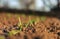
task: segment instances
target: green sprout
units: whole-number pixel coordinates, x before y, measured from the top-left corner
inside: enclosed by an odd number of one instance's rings
[[[27,23],[26,25],[25,23],[26,29],[28,27],[29,23]]]
[[[27,28],[31,25],[34,25],[35,21],[36,20],[31,20],[26,24],[25,25],[26,29]]]
[[[21,31],[22,29],[22,25],[20,17],[18,15],[19,22],[18,23],[18,27],[20,27],[20,30],[13,30],[9,32],[10,37],[11,35],[15,35]]]
[[[0,39],[5,39],[5,37],[4,36],[0,36]]]
[[[30,24],[34,24],[36,20],[32,19],[34,20],[30,20],[29,22]]]
[[[15,15],[19,21],[18,23],[18,27],[21,29],[19,31],[23,30],[22,29],[22,23],[20,18],[20,14],[16,14],[18,15]]]
[[[29,16],[29,23],[27,24],[31,23],[29,24],[34,24],[36,20],[37,19],[32,19],[31,21],[31,16]]]
[[[20,17],[17,18],[19,19],[18,25],[20,28],[20,32],[22,29],[22,23]]]
[[[31,20],[26,24],[25,25],[26,29],[27,28],[29,24],[34,24],[35,22],[35,20]]]
[[[31,20],[26,24],[26,28],[27,28],[29,24],[34,24],[35,20]]]
[[[18,26],[21,26],[22,24],[20,17],[18,17],[19,21]]]
[[[46,17],[45,16],[41,16],[40,20],[43,21],[47,20],[46,19]]]
[[[9,32],[9,36],[15,35],[20,32],[17,30],[13,30]]]

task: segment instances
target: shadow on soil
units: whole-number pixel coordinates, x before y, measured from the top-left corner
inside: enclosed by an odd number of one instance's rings
[[[3,12],[7,12],[16,14],[20,14],[33,15],[42,16],[43,14],[43,16],[56,17],[60,19],[60,8],[56,8],[51,10],[51,12],[41,12],[37,11],[25,10],[20,10],[12,9],[0,8],[0,13]]]

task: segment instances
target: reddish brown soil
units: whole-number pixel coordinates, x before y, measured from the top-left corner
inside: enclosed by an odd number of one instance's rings
[[[44,21],[43,22],[39,20],[39,22],[37,22],[34,24],[28,26],[32,26],[32,28],[28,27],[28,28],[23,27],[23,31],[21,31],[21,32],[16,34],[16,35],[11,36],[7,36],[6,39],[60,39],[60,33],[59,35],[60,31],[60,20],[58,18],[52,17],[46,17],[48,18]],[[14,25],[16,25],[18,23],[18,19],[15,17],[16,16],[12,14],[10,18],[4,13],[3,13],[1,14],[0,15],[0,34],[3,35],[5,33],[1,30],[3,29],[11,27]],[[26,17],[23,17],[22,15],[20,16],[22,23],[27,23],[29,20],[29,16],[26,15]],[[31,16],[30,19],[36,19],[38,17],[34,16]],[[3,19],[6,18],[6,20]],[[29,29],[29,30],[28,31],[28,29]]]

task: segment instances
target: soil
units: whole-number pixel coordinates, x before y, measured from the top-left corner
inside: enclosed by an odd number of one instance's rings
[[[4,39],[60,39],[60,20],[57,18],[53,17],[49,17],[45,16],[46,18],[46,20],[42,21],[40,19],[41,16],[35,16],[31,15],[29,19],[29,15],[24,15],[20,14],[20,18],[23,25],[22,31],[21,31],[15,35],[9,36],[5,33],[7,33],[13,29],[15,29],[19,30],[19,27],[18,29],[17,25],[19,21],[17,17],[15,17],[19,15],[14,14],[10,14],[10,18],[6,13],[2,12],[4,13],[0,13],[0,33],[1,37],[2,35],[6,38]],[[35,23],[29,24],[27,28],[23,26],[25,25],[24,24],[28,23],[30,19],[31,20],[34,19],[37,21]],[[16,27],[17,27],[17,28],[16,29]]]

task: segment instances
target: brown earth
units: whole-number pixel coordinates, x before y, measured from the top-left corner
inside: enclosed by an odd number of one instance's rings
[[[28,23],[29,20],[36,19],[36,22],[34,24],[30,24],[28,25],[29,27],[28,28],[24,27],[22,28],[24,29],[15,35],[10,36],[6,36],[3,34],[6,33],[2,31],[6,29],[8,30],[6,31],[10,31],[7,29],[11,29],[11,31],[13,27],[14,29],[14,25],[16,25],[17,27],[18,22],[19,22],[16,16],[16,14],[11,14],[10,17],[5,14],[7,13],[2,12],[4,13],[0,13],[0,35],[1,35],[5,36],[6,39],[60,39],[60,20],[58,18],[52,17],[47,17],[46,15],[46,20],[45,21],[41,21],[39,16],[32,16],[34,15],[30,16],[30,19],[28,15],[20,15],[21,21],[23,24],[24,26],[24,23]],[[12,28],[10,28],[11,26]]]

